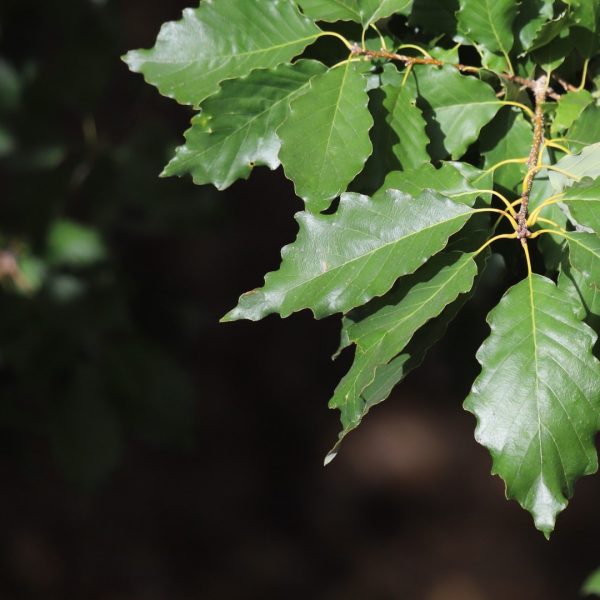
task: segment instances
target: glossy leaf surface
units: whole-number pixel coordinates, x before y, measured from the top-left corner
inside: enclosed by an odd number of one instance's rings
[[[358,22],[365,26],[379,19],[402,11],[410,5],[412,0],[297,0],[305,14],[316,20],[329,21],[349,20]]]
[[[287,0],[203,0],[199,8],[184,10],[182,20],[164,24],[153,49],[131,51],[124,58],[132,71],[142,73],[147,81],[156,86],[163,95],[173,98],[184,104],[199,105],[205,98],[216,92],[221,81],[246,75],[254,69],[272,67],[289,61],[300,53],[319,36],[320,30],[310,19],[301,15],[294,3]]]
[[[449,237],[464,225],[472,213],[470,208],[433,192],[426,191],[416,198],[391,189],[385,196],[373,199],[355,194],[346,194],[342,197],[338,211],[331,215],[316,215],[305,212],[297,215],[300,230],[296,241],[283,249],[281,269],[266,276],[264,288],[249,292],[241,297],[238,306],[225,317],[226,321],[241,319],[258,320],[271,313],[277,312],[283,317],[308,307],[319,318],[338,312],[345,312],[387,292],[398,277],[414,272],[426,259],[435,254],[445,246]]]
[[[281,144],[276,131],[288,116],[290,101],[306,89],[311,78],[324,72],[326,67],[317,61],[302,60],[293,65],[281,65],[271,70],[256,70],[246,77],[224,82],[217,94],[207,99],[202,105],[202,112],[192,119],[192,127],[186,133],[186,144],[177,149],[175,158],[167,165],[164,172],[165,176],[191,174],[195,183],[200,184],[212,183],[219,189],[224,189],[240,178],[247,178],[255,165],[264,165],[273,170],[280,165],[278,156]]]
[[[440,254],[415,274],[400,281],[398,287],[391,296],[386,296],[380,307],[363,318],[354,319],[350,315],[346,320],[345,327],[348,340],[357,346],[353,364],[336,389],[329,406],[340,410],[343,428],[342,437],[349,431],[357,426],[368,408],[363,393],[374,381],[377,370],[383,368],[401,353],[416,332],[428,321],[438,315],[461,294],[470,291],[477,271],[477,266],[471,255],[453,252]],[[406,361],[400,361],[394,369],[405,368]]]
[[[536,527],[548,535],[553,530],[557,514],[565,508],[577,478],[597,471],[597,459],[593,438],[600,422],[600,365],[591,353],[597,336],[580,320],[583,316],[576,303],[550,280],[537,274],[510,288],[488,319],[492,332],[476,355],[483,369],[465,403],[465,408],[477,417],[476,439],[490,450],[493,460],[493,473],[500,475],[506,484],[507,497],[515,499],[533,515]]]
[[[512,25],[517,14],[518,4],[511,0],[460,0],[460,9],[457,14],[459,28],[468,38],[482,45],[491,52],[501,52],[508,55],[514,43],[514,38]]]

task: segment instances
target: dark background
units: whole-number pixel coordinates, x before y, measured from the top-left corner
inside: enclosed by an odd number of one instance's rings
[[[338,416],[326,404],[350,357],[331,362],[338,335],[337,319],[314,322],[307,314],[257,323],[217,324],[241,292],[261,284],[263,273],[278,266],[280,247],[295,237],[294,213],[302,207],[282,174],[261,169],[224,193],[157,176],[187,126],[190,110],[162,97],[118,59],[127,49],[151,46],[161,22],[178,18],[186,0],[47,0],[40,2],[1,0],[0,11],[0,369],[0,599],[159,600],[272,598],[479,600],[576,599],[583,578],[598,565],[600,478],[584,478],[550,542],[534,529],[530,516],[504,497],[502,481],[489,475],[491,459],[473,440],[474,419],[460,407],[478,367],[472,356],[487,332],[482,320],[506,283],[502,266],[490,270],[478,296],[419,368],[349,437],[339,457],[325,470],[321,462],[338,434]]]

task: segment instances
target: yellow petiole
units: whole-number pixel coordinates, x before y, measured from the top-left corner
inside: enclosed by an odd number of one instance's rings
[[[512,226],[515,231],[517,231],[519,227],[515,219],[509,213],[505,211],[500,209],[490,208],[482,208],[473,210],[474,213],[480,213],[489,212],[499,214],[504,217],[508,219]]]
[[[527,222],[528,227],[531,227],[535,225],[539,217],[540,212],[546,207],[557,203],[561,201],[564,195],[564,191],[563,193],[557,194],[550,197],[541,202],[540,205],[535,208],[528,217]]]

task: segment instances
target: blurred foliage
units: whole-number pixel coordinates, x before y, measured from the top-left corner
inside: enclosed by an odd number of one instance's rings
[[[128,438],[187,447],[193,439],[194,409],[192,386],[178,353],[186,339],[186,314],[201,310],[158,301],[142,278],[136,277],[145,259],[129,259],[129,247],[147,239],[158,248],[170,237],[196,235],[201,228],[223,217],[213,191],[193,189],[189,182],[160,181],[155,177],[178,140],[167,131],[178,131],[164,117],[154,118],[153,111],[165,110],[158,97],[139,80],[129,76],[119,57],[131,44],[122,2],[79,0],[50,1],[31,6],[18,0],[4,0],[0,5],[0,179],[2,186],[0,209],[0,431],[5,449],[27,458],[36,442],[48,447],[67,479],[90,489],[104,480],[117,466]],[[179,325],[166,335],[162,322]]]
[[[582,587],[581,593],[586,596],[600,596],[600,569],[593,571],[584,583]]]

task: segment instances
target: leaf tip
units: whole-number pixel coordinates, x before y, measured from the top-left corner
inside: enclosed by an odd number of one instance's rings
[[[331,450],[326,456],[324,460],[323,466],[325,467],[329,465],[336,457],[338,453],[336,449]]]
[[[234,309],[227,313],[222,317],[219,319],[219,323],[228,323],[237,320],[237,318],[235,314],[236,310]]]

